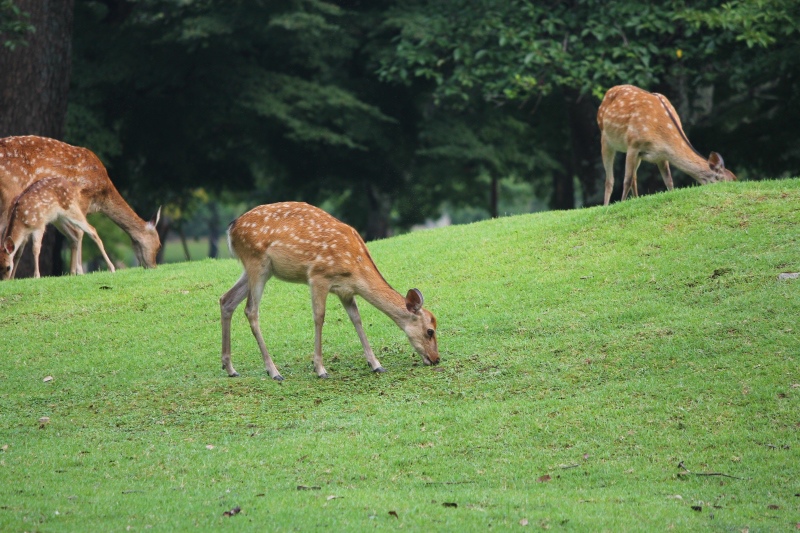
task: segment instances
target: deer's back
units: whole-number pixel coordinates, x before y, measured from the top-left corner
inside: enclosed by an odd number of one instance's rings
[[[77,184],[64,178],[57,178],[49,177],[37,181],[28,186],[13,202],[10,223],[12,227],[20,224],[28,228],[38,228],[53,221],[63,214],[71,214],[72,210],[85,210],[86,207],[79,197]]]
[[[95,154],[87,149],[70,145],[53,139],[35,136],[19,136],[0,139],[0,205],[6,206],[29,185],[44,178],[62,178],[79,183],[83,189],[90,190],[101,196],[107,195],[110,184],[105,168]]]
[[[282,280],[294,282],[306,282],[312,276],[324,276],[341,281],[374,269],[374,265],[363,241],[354,228],[341,222],[324,211],[308,204],[297,202],[285,202],[259,206],[242,215],[230,225],[229,234],[232,251],[242,260],[246,268],[253,263],[269,263],[273,275]]]
[[[615,150],[624,152],[630,147],[652,155],[666,155],[672,146],[683,146],[682,126],[676,111],[666,97],[628,85],[612,87],[606,94],[598,111],[597,119],[599,128],[606,140]]]

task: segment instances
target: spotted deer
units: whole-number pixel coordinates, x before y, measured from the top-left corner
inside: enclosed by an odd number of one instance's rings
[[[316,374],[321,378],[329,377],[322,360],[322,333],[327,295],[332,293],[338,296],[357,332],[368,364],[374,373],[385,371],[371,349],[363,329],[355,297],[360,296],[392,319],[406,334],[411,344],[426,365],[439,364],[435,317],[423,307],[423,296],[418,289],[410,289],[405,298],[387,283],[374,263],[364,242],[356,230],[318,208],[304,203],[286,202],[259,206],[242,215],[229,225],[227,233],[230,251],[243,263],[243,275],[220,299],[222,335],[222,367],[230,377],[238,376],[231,362],[231,317],[238,305],[247,297],[245,313],[261,352],[266,369],[274,380],[283,381],[268,352],[259,325],[259,306],[266,282],[272,277],[289,282],[304,283],[310,286],[315,333],[313,364]]]
[[[608,90],[598,110],[597,120],[601,133],[601,152],[606,175],[604,205],[609,205],[614,183],[613,167],[616,152],[626,153],[626,161],[622,197],[624,201],[632,187],[634,196],[638,196],[636,177],[637,170],[642,160],[656,164],[668,190],[674,189],[670,168],[671,163],[702,184],[720,181],[731,181],[736,179],[735,175],[726,169],[722,157],[713,151],[707,160],[693,147],[684,132],[678,114],[666,97],[657,93],[651,93],[630,85],[619,85]]]
[[[110,271],[114,272],[115,268],[106,253],[103,244],[94,227],[90,225],[86,219],[86,215],[91,199],[82,195],[78,183],[63,178],[49,177],[34,182],[19,195],[12,204],[0,251],[0,279],[9,279],[14,273],[14,256],[24,243],[30,237],[33,243],[34,269],[34,278],[40,278],[39,255],[46,225],[52,223],[62,231],[72,242],[73,258],[77,255],[79,236],[75,229],[81,230],[80,236],[85,232],[95,241]]]
[[[82,197],[88,198],[88,213],[99,212],[106,215],[130,236],[138,263],[147,268],[156,268],[156,255],[161,245],[155,226],[160,216],[160,209],[148,223],[139,218],[121,196],[109,178],[106,169],[95,154],[87,149],[70,145],[53,139],[36,136],[14,136],[0,139],[0,236],[6,226],[13,199],[34,182],[49,177],[62,178],[77,184]],[[74,247],[70,270],[72,274],[82,273],[80,240],[84,232],[78,227],[70,228],[68,222],[63,226],[76,235],[78,247]]]

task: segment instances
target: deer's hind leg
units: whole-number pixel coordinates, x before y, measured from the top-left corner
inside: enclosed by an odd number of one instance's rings
[[[239,376],[232,365],[231,360],[231,319],[234,312],[238,306],[246,297],[249,291],[248,280],[245,272],[232,288],[222,295],[219,301],[221,313],[222,347],[222,352],[221,356],[222,368],[228,373],[229,377],[235,377]]]
[[[616,151],[610,145],[605,136],[601,134],[601,154],[606,176],[605,180],[604,199],[604,204],[605,206],[609,205],[611,196],[613,191],[614,181],[614,162]]]

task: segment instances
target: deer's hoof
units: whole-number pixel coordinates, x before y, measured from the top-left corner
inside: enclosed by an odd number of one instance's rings
[[[374,369],[373,370],[374,373],[383,373],[387,371],[381,366],[380,366]]]
[[[232,373],[228,374],[228,377],[232,377],[231,378],[235,377],[239,377],[239,373],[235,371]]]
[[[329,378],[329,374],[326,372],[317,376],[321,379],[325,379]]]
[[[284,380],[284,379],[280,374],[276,374],[276,375],[272,377],[273,380],[278,381],[280,382]]]

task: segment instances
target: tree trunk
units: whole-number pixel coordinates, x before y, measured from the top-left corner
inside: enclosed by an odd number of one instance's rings
[[[499,218],[499,182],[498,178],[494,175],[491,176],[490,195],[490,214],[491,218]]]
[[[218,204],[215,200],[209,203],[210,215],[208,222],[209,232],[209,249],[208,256],[211,258],[217,258],[219,254],[218,245],[220,234],[220,218]]]
[[[16,135],[38,135],[59,139],[63,138],[65,124],[71,65],[71,47],[74,0],[16,0],[16,5],[30,16],[29,20],[36,32],[26,35],[27,46],[18,46],[13,50],[0,46],[0,137]],[[62,274],[64,265],[61,256],[61,245],[63,238],[56,230],[49,228],[45,234],[40,259],[40,270],[43,275]],[[33,272],[33,263],[29,246],[21,259],[17,272],[17,277],[30,277]]]
[[[569,167],[572,175],[576,176],[581,186],[582,201],[584,206],[601,204],[602,198],[600,192],[603,188],[598,186],[599,180],[604,180],[604,173],[602,169],[602,159],[600,151],[600,137],[596,119],[598,106],[589,95],[581,95],[575,91],[567,91],[565,96],[571,145],[571,158]]]
[[[369,204],[369,210],[365,235],[365,240],[367,241],[389,237],[389,215],[392,203],[389,195],[384,192],[379,190],[374,184],[368,184],[367,189],[367,193]]]

